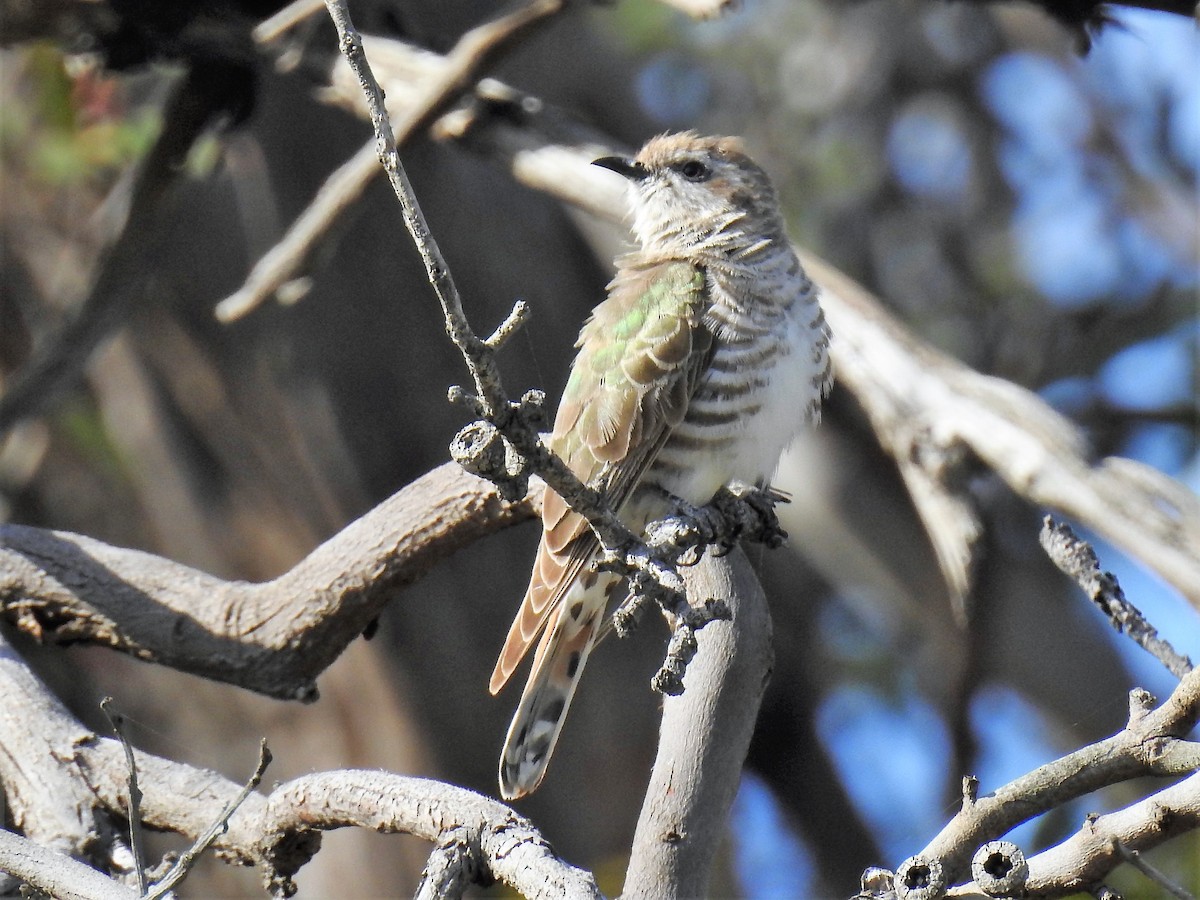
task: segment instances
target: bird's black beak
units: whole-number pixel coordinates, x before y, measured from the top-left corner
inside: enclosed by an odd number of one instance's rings
[[[627,178],[635,181],[644,179],[650,173],[643,165],[629,158],[616,156],[609,156],[594,160],[592,164],[615,172]]]

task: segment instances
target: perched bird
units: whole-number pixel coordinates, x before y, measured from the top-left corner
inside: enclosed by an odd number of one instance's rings
[[[579,478],[600,490],[623,521],[638,534],[651,519],[669,514],[676,499],[702,506],[724,485],[762,483],[773,474],[782,451],[804,424],[819,419],[820,402],[830,385],[829,334],[814,285],[806,276],[787,239],[776,195],[764,171],[745,154],[739,139],[703,137],[689,132],[653,137],[633,159],[605,157],[593,163],[625,176],[631,188],[633,229],[641,248],[617,261],[619,270],[583,330],[549,443]],[[493,672],[489,690],[499,692],[540,634],[530,675],[508,733],[499,769],[502,796],[512,800],[535,790],[543,777],[581,673],[620,578],[590,569],[599,545],[586,522],[548,488],[542,513],[543,531],[527,592]]]

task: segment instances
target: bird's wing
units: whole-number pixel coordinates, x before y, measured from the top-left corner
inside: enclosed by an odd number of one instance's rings
[[[609,286],[608,296],[583,328],[577,345],[579,349],[558,411],[550,444],[579,478],[600,490],[611,507],[619,511],[673,430],[680,423],[713,353],[713,336],[702,320],[710,302],[704,269],[684,260],[641,261],[630,257]],[[595,553],[597,542],[585,519],[572,511],[556,492],[547,488],[543,508],[543,534],[526,595],[493,672],[490,688],[494,694],[504,685],[546,623],[551,612]]]

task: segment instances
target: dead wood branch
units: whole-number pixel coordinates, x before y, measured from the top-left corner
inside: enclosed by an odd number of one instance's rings
[[[1039,542],[1060,570],[1074,579],[1098,608],[1108,617],[1114,628],[1126,634],[1140,646],[1153,655],[1177,677],[1182,678],[1192,669],[1192,663],[1187,657],[1178,653],[1169,642],[1159,637],[1157,631],[1126,597],[1117,580],[1111,573],[1102,571],[1094,550],[1088,543],[1078,538],[1069,526],[1054,522],[1048,515],[1044,520]]]
[[[1002,836],[1017,825],[1057,806],[1106,786],[1144,776],[1171,777],[1200,770],[1200,744],[1184,739],[1200,718],[1200,670],[1192,670],[1162,704],[1154,708],[1154,698],[1139,689],[1130,693],[1130,716],[1126,728],[1107,739],[1082,748],[1040,767],[984,796],[977,796],[974,779],[965,779],[962,808],[922,852],[908,859],[896,870],[897,883],[910,882],[915,886],[931,871],[941,872],[942,885],[951,885],[968,873],[972,856],[982,843]],[[1161,823],[1155,824],[1153,803],[1137,806],[1140,826],[1132,826],[1129,819],[1122,820],[1122,828],[1165,837]],[[1054,877],[1060,881],[1068,875],[1056,867]],[[1194,784],[1179,795],[1185,799],[1196,789]],[[1031,860],[1031,876],[1048,870],[1034,866]],[[1192,809],[1185,820],[1200,814],[1200,809]],[[1180,797],[1170,796],[1172,804]]]
[[[414,98],[406,91],[388,99],[389,108],[397,115],[394,141],[398,147],[425,130],[475,84],[485,70],[526,35],[564,8],[564,0],[534,0],[526,5],[472,29],[463,36],[435,72],[426,68],[429,77],[418,76],[419,91]],[[255,265],[242,288],[218,304],[216,314],[221,321],[232,321],[242,317],[296,278],[317,245],[324,239],[337,219],[355,202],[369,183],[380,174],[378,142],[373,139],[329,177],[313,200],[280,241]],[[261,31],[263,43],[269,43],[277,34],[276,26]],[[361,91],[351,103],[364,111]]]
[[[134,750],[142,792],[141,815],[147,827],[179,833],[195,841],[210,841],[218,852],[235,861],[259,866],[270,889],[287,897],[295,890],[291,878],[319,850],[321,830],[352,826],[412,834],[437,843],[464,828],[479,851],[478,881],[499,879],[530,898],[599,898],[592,876],[561,861],[530,822],[502,804],[452,785],[377,771],[336,771],[313,774],[282,784],[265,797],[216,773]],[[106,870],[121,870],[119,831],[90,825],[124,818],[127,812],[128,764],[120,741],[96,736],[75,720],[0,638],[0,694],[6,697],[0,734],[0,775],[12,803],[13,822],[37,843],[0,835],[0,871],[11,872],[57,896],[117,900],[139,894],[68,857],[84,856]],[[32,788],[45,787],[47,777],[57,777],[56,792],[40,796],[24,788],[31,773],[38,779]],[[65,808],[75,813],[71,822],[61,818]]]
[[[633,841],[623,896],[629,898],[681,898],[706,896],[713,862],[725,834],[727,821],[773,662],[770,616],[762,589],[742,550],[736,549],[720,559],[707,554],[696,566],[683,570],[691,598],[724,600],[731,612],[730,620],[709,624],[698,637],[700,651],[687,670],[687,688],[681,695],[665,697],[658,751]]]
[[[0,608],[8,621],[39,639],[60,642],[87,641],[111,647],[136,657],[282,699],[316,699],[315,679],[378,615],[397,588],[411,583],[460,547],[535,513],[532,500],[506,504],[489,484],[448,463],[417,480],[326,541],[285,574],[261,584],[226,581],[154,555],[111,546],[84,536],[9,524],[0,525]]]

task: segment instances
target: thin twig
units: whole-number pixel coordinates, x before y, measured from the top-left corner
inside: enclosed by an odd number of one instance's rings
[[[157,900],[173,889],[185,878],[198,857],[222,834],[227,830],[230,819],[239,807],[258,786],[266,769],[273,759],[265,739],[260,742],[260,754],[256,768],[237,796],[230,801],[209,829],[197,839],[189,849],[183,853],[163,878],[150,889],[149,893],[143,888],[142,893],[146,900]]]
[[[136,763],[132,747],[126,737],[123,730],[124,717],[114,709],[114,699],[107,695],[100,703],[100,707],[105,714],[125,753],[128,772],[128,815],[131,849],[133,854],[139,893],[142,897],[147,893],[146,870],[141,824],[140,806],[142,798],[142,793],[138,785]]]
[[[1045,516],[1039,538],[1041,545],[1060,570],[1074,579],[1098,608],[1106,615],[1115,629],[1126,634],[1139,645],[1160,660],[1176,677],[1181,678],[1193,668],[1188,656],[1179,654],[1168,641],[1159,637],[1157,631],[1125,596],[1115,576],[1102,570],[1094,550],[1089,544],[1078,537],[1068,525],[1056,522],[1049,516]]]
[[[1190,892],[1172,882],[1167,876],[1143,858],[1142,854],[1125,846],[1122,842],[1118,841],[1116,845],[1117,850],[1126,861],[1140,871],[1148,878],[1177,900],[1197,900]]]
[[[255,265],[242,288],[219,303],[214,311],[219,321],[228,322],[244,316],[293,278],[332,226],[379,173],[376,161],[380,156],[378,121],[372,108],[372,121],[376,126],[376,143],[362,148],[328,178],[310,204],[279,243]],[[486,67],[535,27],[563,9],[565,0],[534,0],[526,5],[466,32],[445,59],[445,63],[420,97],[404,109],[398,121],[392,143],[399,147],[428,127],[475,85]],[[361,38],[346,15],[344,24],[349,27],[362,60]],[[369,100],[383,112],[382,93],[371,76],[378,100]],[[347,53],[346,34],[339,25],[339,36],[343,53]],[[276,16],[259,26],[263,30]]]

